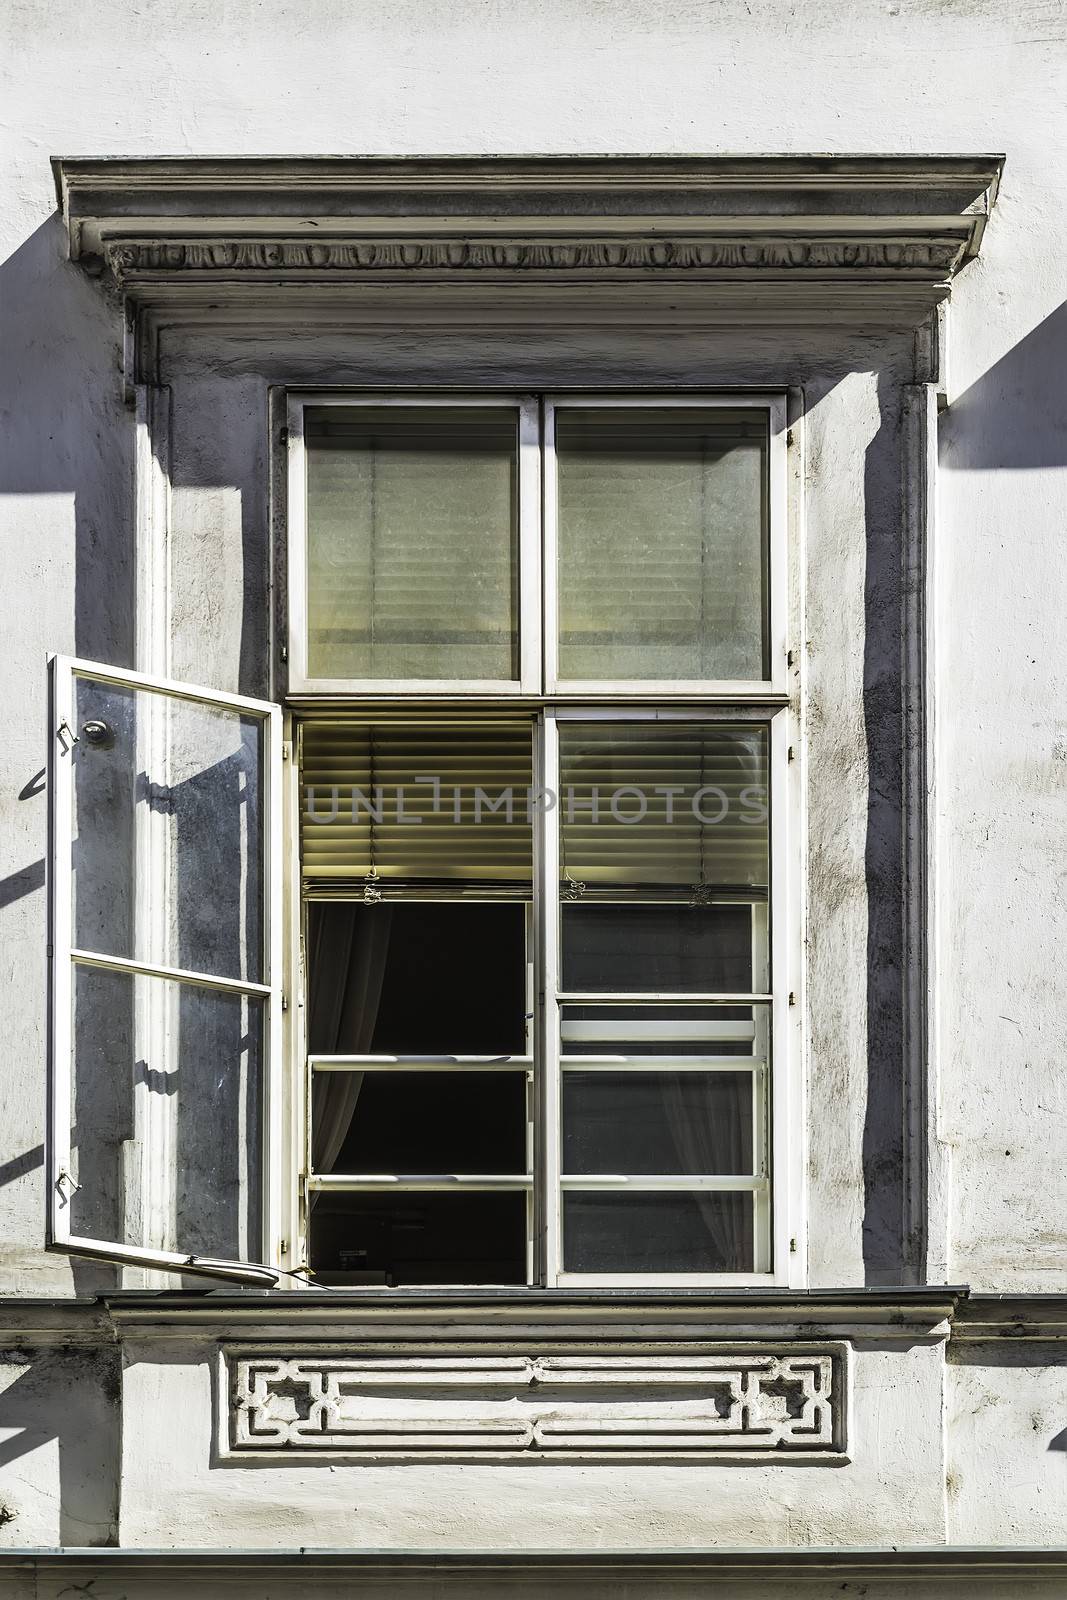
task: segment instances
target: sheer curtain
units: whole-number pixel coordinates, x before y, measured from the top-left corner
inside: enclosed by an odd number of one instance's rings
[[[340,902],[317,907],[308,962],[313,981],[310,994],[309,1045],[312,1054],[367,1054],[371,1049],[387,963],[392,917],[391,907],[381,904],[370,906]],[[330,1173],[340,1154],[352,1123],[362,1085],[362,1072],[318,1073],[312,1145],[313,1170]]]
[[[690,1175],[736,1175],[750,1172],[752,1163],[751,1149],[746,1149],[745,1131],[749,1121],[751,1086],[747,1074],[714,1074],[707,1093],[695,1109],[692,1097],[684,1096],[681,1077],[668,1075],[662,1089],[669,1128],[680,1158],[680,1170]],[[696,1193],[699,1212],[710,1239],[721,1256],[724,1270],[751,1271],[751,1229],[745,1208],[751,1205],[748,1195],[703,1191]]]

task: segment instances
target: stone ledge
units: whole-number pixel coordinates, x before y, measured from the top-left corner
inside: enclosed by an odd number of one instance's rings
[[[120,1548],[0,1551],[0,1582],[24,1576],[83,1585],[88,1581],[210,1580],[214,1586],[320,1581],[361,1586],[390,1579],[460,1588],[473,1582],[501,1581],[509,1584],[648,1582],[665,1585],[752,1580],[813,1582],[822,1577],[835,1580],[960,1581],[968,1584],[981,1579],[1062,1582],[1067,1574],[1067,1548],[945,1546],[655,1550],[640,1547],[583,1552],[551,1550],[459,1551],[318,1548],[245,1550]]]
[[[597,1344],[652,1350],[731,1341],[861,1339],[907,1343],[944,1341],[964,1289],[931,1289],[711,1291],[429,1290],[290,1291],[281,1290],[117,1292],[102,1297],[117,1335],[124,1340],[216,1339],[358,1341],[369,1348],[394,1341],[442,1343],[462,1348],[523,1344],[545,1349],[564,1340],[586,1347]]]

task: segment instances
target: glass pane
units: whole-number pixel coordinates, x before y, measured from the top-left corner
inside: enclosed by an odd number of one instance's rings
[[[564,680],[622,680],[765,679],[768,675],[766,610],[768,425],[765,413],[717,408],[562,408],[556,414],[559,547],[559,673]]]
[[[560,728],[560,819],[562,896],[664,898],[676,901],[767,890],[769,865],[768,730],[764,724],[681,723],[667,720],[641,723],[563,723]]]
[[[517,412],[506,407],[352,407],[310,408],[305,415],[308,547],[308,670],[312,677],[384,679],[516,679],[518,630]]]
[[[527,1122],[525,1073],[393,1072],[326,1072],[314,1074],[312,1164],[316,1173],[425,1175],[438,1174],[494,1174],[523,1175],[527,1170]]]
[[[526,1045],[526,909],[521,903],[475,904],[427,902],[366,904],[339,901],[308,904],[307,958],[310,984],[308,1021],[309,1047],[314,1055],[522,1055]]]
[[[716,1176],[753,1175],[753,1074],[746,1072],[663,1071],[619,1074],[571,1070],[563,1074],[563,1173],[575,1175],[599,1174]]]
[[[750,1193],[702,1192],[658,1193],[605,1193],[582,1191],[563,1194],[563,1258],[565,1271],[593,1273],[704,1273],[753,1271],[753,1197]]]
[[[526,1282],[526,1195],[521,1192],[444,1193],[431,1191],[396,1194],[320,1193],[314,1196],[310,1220],[310,1263],[317,1278],[328,1284],[380,1284],[394,1286],[425,1284],[522,1284]]]
[[[150,977],[74,966],[71,1142],[75,1179],[81,1186],[70,1199],[72,1233],[139,1247],[248,1260],[261,1260],[260,1186],[263,1001]]]
[[[527,721],[455,724],[307,723],[301,731],[302,831],[303,874],[310,885],[363,879],[373,870],[387,895],[393,883],[478,883],[529,884],[532,876],[532,725]]]
[[[765,1061],[769,1054],[770,1004],[739,1005],[707,1003],[685,1005],[567,1004],[561,1007],[561,1045],[564,1056],[587,1056],[602,1059],[654,1056],[662,1058],[742,1057]]]
[[[260,719],[148,690],[106,685],[76,676],[73,764],[75,836],[72,841],[74,945],[94,952],[254,982],[263,978],[263,726]]]
[[[753,992],[754,906],[742,904],[610,904],[583,902],[562,906],[562,988],[574,992]]]

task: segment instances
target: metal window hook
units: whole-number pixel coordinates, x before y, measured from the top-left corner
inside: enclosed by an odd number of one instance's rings
[[[113,726],[101,719],[91,719],[86,721],[82,727],[81,734],[75,733],[66,719],[61,719],[57,729],[57,735],[65,735],[70,742],[70,748],[82,742],[83,737],[86,744],[99,749],[111,748],[116,740]]]

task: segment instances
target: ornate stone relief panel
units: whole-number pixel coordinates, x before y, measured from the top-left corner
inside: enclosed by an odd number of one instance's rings
[[[220,1415],[226,1426],[220,1453],[235,1458],[253,1455],[283,1460],[316,1453],[356,1459],[521,1457],[527,1459],[668,1457],[692,1459],[753,1454],[843,1460],[845,1447],[847,1352],[843,1344],[673,1356],[592,1355],[348,1356],[321,1349],[271,1353],[237,1349],[223,1350],[220,1366]]]
[[[337,273],[434,271],[571,272],[719,272],[772,271],[820,273],[878,272],[946,276],[959,264],[964,242],[926,237],[892,239],[858,237],[830,239],[795,237],[766,239],[742,238],[693,239],[624,237],[576,240],[535,238],[353,239],[338,241],[187,239],[175,242],[125,239],[107,247],[106,262],[117,279],[196,272],[231,273],[327,272]]]

